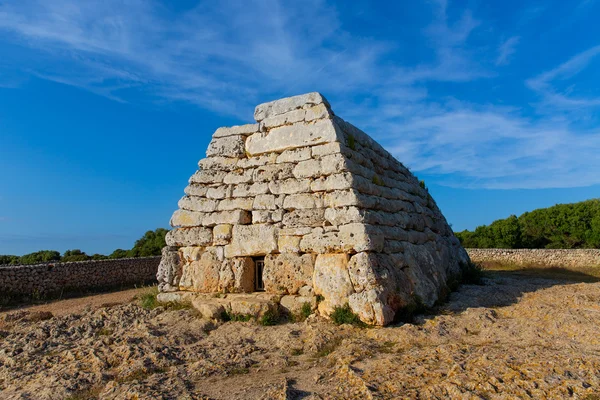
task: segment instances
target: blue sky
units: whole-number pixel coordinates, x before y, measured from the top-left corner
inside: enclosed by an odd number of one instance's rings
[[[142,1],[17,0],[0,2],[0,254],[21,254],[45,248],[109,253],[117,247],[128,248],[147,230],[166,226],[216,127],[251,122],[255,104],[310,91],[321,91],[330,101],[336,113],[370,133],[425,182],[456,231],[540,207],[600,196],[600,1],[426,1],[422,2],[230,1]]]

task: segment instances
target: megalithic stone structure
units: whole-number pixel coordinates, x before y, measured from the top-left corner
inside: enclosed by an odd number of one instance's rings
[[[258,123],[217,129],[197,172],[192,176],[171,222],[174,229],[169,232],[158,274],[160,292],[174,291],[244,293],[262,290],[284,296],[288,305],[295,297],[300,301],[319,299],[318,312],[327,316],[337,307],[347,305],[367,324],[387,325],[405,308],[420,302],[430,306],[447,292],[447,282],[458,275],[469,264],[469,259],[431,196],[410,171],[364,132],[335,115],[326,99],[320,93],[309,93],[258,105],[254,115]]]

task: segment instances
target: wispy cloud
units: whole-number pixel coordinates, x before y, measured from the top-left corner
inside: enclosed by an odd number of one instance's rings
[[[574,85],[569,85],[566,89],[560,90],[559,85],[567,81],[583,71],[600,55],[600,45],[588,49],[576,55],[570,59],[556,67],[533,78],[527,80],[528,87],[535,91],[543,97],[543,102],[545,105],[569,109],[575,108],[579,109],[587,107],[595,107],[600,106],[600,97],[586,97],[574,95]]]
[[[506,65],[510,62],[509,58],[514,54],[516,50],[516,46],[518,45],[520,38],[519,36],[513,36],[502,42],[498,49],[498,56],[496,60],[496,65]]]
[[[432,2],[430,21],[419,32],[429,56],[410,63],[397,56],[398,44],[387,39],[368,37],[347,30],[337,9],[321,0],[282,3],[275,0],[239,2],[205,2],[183,12],[174,12],[170,7],[154,1],[130,1],[106,0],[102,3],[71,0],[26,0],[0,5],[0,30],[11,44],[20,46],[31,62],[25,66],[34,76],[79,87],[118,101],[140,101],[140,91],[155,101],[183,101],[220,113],[250,119],[256,102],[318,89],[334,100],[337,112],[374,135],[417,172],[430,174],[437,183],[459,186],[505,188],[528,187],[567,187],[600,183],[600,176],[592,172],[600,170],[600,134],[597,129],[575,129],[569,117],[527,115],[522,108],[471,104],[460,98],[460,90],[452,98],[435,96],[430,88],[436,83],[459,84],[498,77],[498,66],[509,64],[521,37],[509,35],[498,47],[499,37],[485,43],[481,35],[490,35],[487,25],[468,10],[449,11],[449,4],[442,0]],[[600,46],[589,49],[558,66],[527,81],[527,87],[542,97],[544,105],[560,110],[600,105],[598,98],[574,94],[578,88],[558,86],[582,71],[600,54]]]

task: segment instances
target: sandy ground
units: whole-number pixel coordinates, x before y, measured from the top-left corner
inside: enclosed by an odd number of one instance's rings
[[[600,399],[600,283],[578,283],[579,277],[542,277],[514,272],[492,272],[483,286],[465,285],[435,314],[417,317],[414,323],[381,328],[361,328],[347,325],[337,326],[313,317],[304,322],[265,327],[252,322],[217,323],[200,318],[193,310],[145,310],[135,301],[118,305],[100,306],[126,299],[136,293],[102,295],[89,306],[61,305],[72,300],[52,304],[53,309],[33,308],[0,314],[0,399],[364,399],[375,398],[444,399],[496,399],[549,398]]]
[[[23,306],[18,308],[0,309],[0,316],[4,313],[13,313],[19,310],[25,310],[32,313],[45,312],[50,312],[55,316],[62,316],[75,313],[79,313],[86,310],[97,309],[97,308],[129,303],[138,295],[147,291],[147,288],[137,288],[128,290],[92,295],[88,296],[49,302],[45,304]]]

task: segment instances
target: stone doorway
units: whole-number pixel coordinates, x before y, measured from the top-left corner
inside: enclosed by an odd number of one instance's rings
[[[252,260],[254,260],[255,268],[255,291],[264,291],[264,283],[263,279],[264,265],[264,257],[256,257]]]

